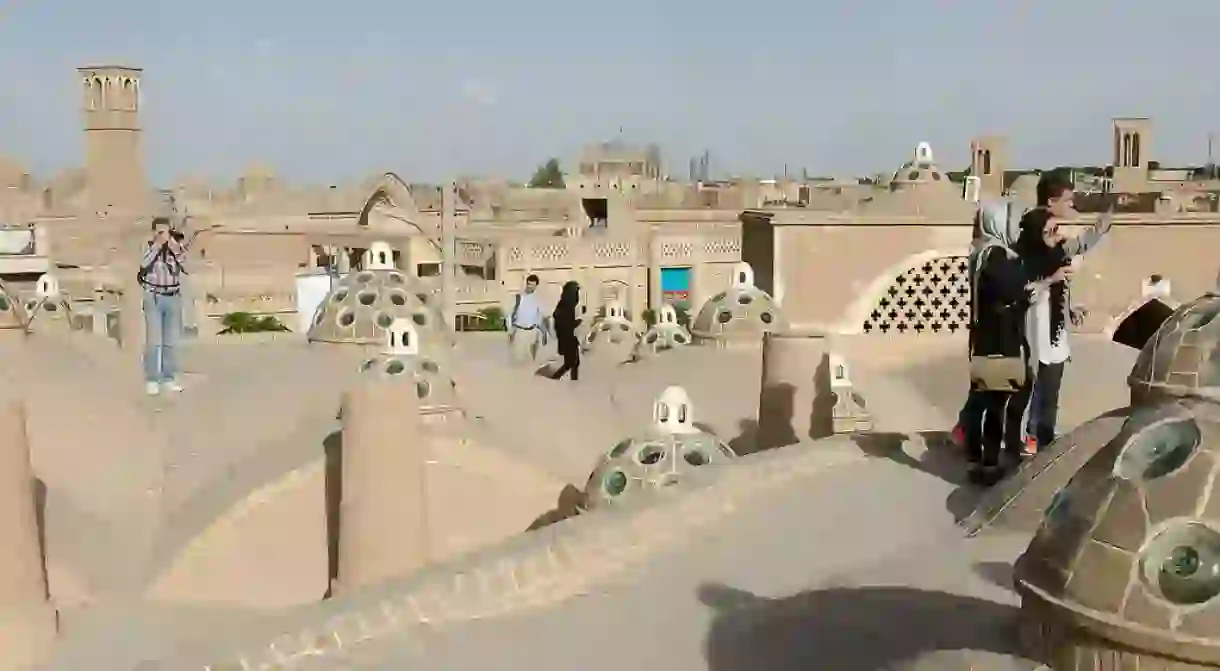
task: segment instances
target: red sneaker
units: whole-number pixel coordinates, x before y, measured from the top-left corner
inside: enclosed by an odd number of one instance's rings
[[[951,431],[949,437],[952,444],[956,447],[961,448],[965,446],[965,440],[964,429],[959,425],[955,425]]]
[[[1024,454],[1028,456],[1036,455],[1038,451],[1038,446],[1036,438],[1028,437],[1025,441],[1024,450]]]

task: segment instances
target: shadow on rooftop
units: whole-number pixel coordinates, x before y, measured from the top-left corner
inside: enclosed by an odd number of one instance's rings
[[[865,454],[875,457],[886,458],[911,468],[934,476],[956,486],[946,500],[946,508],[958,522],[972,514],[986,490],[970,485],[967,478],[966,464],[963,456],[950,440],[949,433],[944,431],[923,431],[917,433],[927,447],[919,459],[906,452],[905,445],[910,438],[907,434],[888,432],[862,432],[853,435],[853,440]]]
[[[1016,633],[1017,608],[969,597],[902,587],[835,587],[776,599],[761,597],[720,584],[703,584],[697,591],[700,601],[714,610],[713,619],[704,647],[709,671],[806,671],[810,669],[833,669],[837,671],[873,671],[901,666],[940,651],[969,651],[1018,656]]]

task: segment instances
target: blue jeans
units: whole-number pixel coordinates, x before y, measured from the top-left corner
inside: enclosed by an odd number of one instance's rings
[[[182,331],[182,313],[181,294],[165,295],[145,290],[143,294],[143,311],[146,333],[143,360],[145,382],[159,382],[173,380],[178,374],[176,350]]]

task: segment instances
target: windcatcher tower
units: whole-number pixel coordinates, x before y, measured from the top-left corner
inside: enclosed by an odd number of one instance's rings
[[[1152,128],[1151,119],[1144,117],[1119,117],[1112,120],[1113,144],[1113,191],[1120,193],[1138,193],[1148,189],[1148,158],[1151,153],[1152,137]]]
[[[971,141],[971,175],[979,178],[982,193],[995,198],[1002,196],[1004,189],[1004,177],[1007,166],[1007,148],[1004,138],[997,136],[981,136]]]
[[[118,66],[95,66],[78,69],[82,89],[89,205],[94,213],[141,215],[148,211],[149,205],[142,150],[142,132],[139,121],[141,102],[141,69]]]

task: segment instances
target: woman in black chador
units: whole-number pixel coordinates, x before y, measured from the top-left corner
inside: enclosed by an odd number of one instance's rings
[[[564,285],[559,299],[552,316],[558,351],[563,359],[562,366],[552,375],[552,379],[560,379],[570,371],[572,381],[579,379],[580,347],[576,332],[582,320],[577,317],[577,313],[580,296],[580,287],[576,281],[568,281]]]

